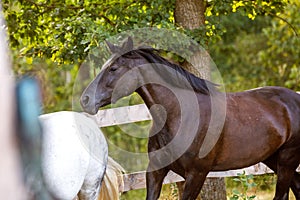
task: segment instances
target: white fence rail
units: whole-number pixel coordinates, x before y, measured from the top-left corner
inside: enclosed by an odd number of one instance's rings
[[[121,107],[101,110],[100,109],[96,115],[87,115],[91,118],[97,123],[99,127],[104,127],[116,125],[129,123],[141,121],[152,120],[152,118],[145,104],[138,104],[140,105],[127,106]]]

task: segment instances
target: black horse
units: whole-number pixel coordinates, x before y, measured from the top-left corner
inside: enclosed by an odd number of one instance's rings
[[[274,200],[288,200],[289,187],[291,188],[297,200],[300,200],[300,175],[295,171],[300,162],[300,95],[288,89],[279,87],[265,87],[237,93],[226,93],[219,92],[214,84],[199,78],[161,57],[155,49],[147,48],[133,49],[133,39],[129,38],[121,47],[108,43],[109,48],[113,54],[103,67],[102,70],[86,89],[82,95],[81,102],[83,109],[90,114],[95,114],[99,108],[115,101],[136,91],[142,98],[152,114],[154,124],[150,133],[148,142],[149,162],[147,173],[147,200],[158,199],[163,180],[170,169],[185,178],[185,183],[182,200],[195,199],[199,193],[209,171],[217,171],[241,168],[249,166],[262,161],[273,170],[278,176]],[[219,132],[212,142],[213,146],[206,155],[201,154],[203,142],[208,134],[214,134],[214,131]],[[218,116],[219,110],[221,118],[213,118],[214,115]],[[225,101],[221,100],[225,94]]]

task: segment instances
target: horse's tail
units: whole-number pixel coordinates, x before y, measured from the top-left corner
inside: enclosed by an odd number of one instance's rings
[[[123,174],[125,171],[122,166],[115,161],[110,157],[108,157],[108,163],[107,165],[105,174],[103,179],[101,188],[98,200],[109,200],[107,199],[118,200],[119,198],[120,193],[119,189],[124,187],[123,176]]]

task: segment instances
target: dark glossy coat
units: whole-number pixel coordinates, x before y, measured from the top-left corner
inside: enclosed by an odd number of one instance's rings
[[[150,160],[147,172],[147,200],[158,199],[161,190],[162,182],[169,170],[176,172],[186,179],[182,200],[195,199],[200,191],[208,172],[241,168],[249,166],[259,162],[263,162],[277,173],[278,177],[274,200],[287,200],[290,187],[298,200],[300,200],[300,175],[295,171],[300,162],[300,95],[288,89],[279,87],[265,87],[238,93],[224,93],[217,91],[216,86],[212,83],[196,77],[183,69],[179,66],[171,63],[158,55],[155,50],[145,48],[133,50],[132,41],[130,37],[121,48],[108,43],[113,55],[95,79],[91,82],[82,95],[81,102],[83,109],[90,114],[95,114],[99,108],[115,101],[136,91],[142,98],[152,114],[154,123],[149,136],[148,151]]]

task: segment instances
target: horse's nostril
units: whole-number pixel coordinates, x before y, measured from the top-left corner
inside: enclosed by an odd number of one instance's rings
[[[82,99],[82,101],[83,105],[87,105],[89,102],[89,97],[88,96],[84,96]]]

